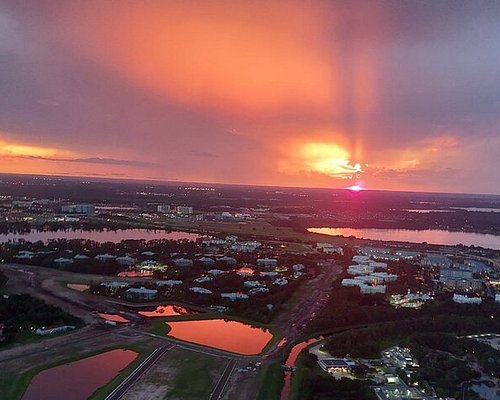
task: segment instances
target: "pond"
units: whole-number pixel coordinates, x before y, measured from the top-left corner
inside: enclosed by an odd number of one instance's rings
[[[148,310],[143,311],[139,311],[138,314],[147,317],[163,317],[183,315],[191,314],[195,314],[198,312],[181,306],[167,304],[169,305],[159,305],[156,309],[148,311]]]
[[[308,232],[321,234],[331,236],[342,236],[346,237],[353,236],[357,238],[384,241],[406,242],[419,243],[426,242],[430,244],[443,245],[455,245],[462,244],[468,246],[474,245],[497,250],[500,250],[500,236],[468,232],[458,232],[443,230],[434,230],[430,229],[424,230],[390,229],[366,228],[361,229],[353,228],[307,228]]]
[[[107,384],[118,375],[118,373],[133,361],[137,357],[138,353],[130,350],[120,349],[116,349],[90,357],[75,361],[70,363],[45,370],[37,374],[32,380],[21,400],[85,400],[94,392],[99,388]]]
[[[118,314],[100,313],[98,313],[98,316],[108,321],[110,321],[120,323],[127,323],[131,321]]]
[[[209,320],[199,320],[167,322],[171,329],[168,333],[169,336],[182,340],[231,352],[246,355],[255,355],[261,353],[264,348],[271,339],[273,335],[266,329],[260,328],[236,321],[220,319],[213,319]]]
[[[169,232],[162,230],[134,229],[105,230],[71,230],[47,231],[32,230],[28,233],[14,233],[0,234],[0,243],[4,243],[10,240],[15,241],[21,239],[31,242],[41,241],[45,242],[56,239],[67,239],[65,240],[79,239],[90,240],[101,243],[108,242],[118,243],[123,240],[141,240],[143,239],[147,241],[160,239],[177,240],[183,239],[194,240],[198,239],[200,235],[194,233],[175,231]]]

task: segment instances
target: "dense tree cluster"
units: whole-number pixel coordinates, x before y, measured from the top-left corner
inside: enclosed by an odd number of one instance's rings
[[[80,326],[84,323],[78,318],[73,316],[59,308],[48,304],[41,300],[26,294],[20,295],[12,295],[6,298],[0,298],[0,324],[4,324],[3,335],[4,340],[0,342],[0,345],[10,343],[14,341],[22,335],[33,334],[37,328],[61,325],[67,325]]]

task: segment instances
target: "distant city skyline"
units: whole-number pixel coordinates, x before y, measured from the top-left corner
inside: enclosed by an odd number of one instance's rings
[[[500,3],[459,1],[358,1],[342,2],[260,1],[162,2],[158,1],[78,2],[44,0],[0,3],[0,173],[13,173],[110,178],[306,187],[500,194],[500,80]]]

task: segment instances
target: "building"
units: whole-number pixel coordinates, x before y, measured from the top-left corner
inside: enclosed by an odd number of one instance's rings
[[[355,363],[348,359],[330,358],[322,358],[318,360],[319,366],[326,372],[333,374],[334,373],[347,373],[351,372],[352,367],[355,366]]]
[[[170,205],[157,205],[157,212],[162,213],[169,213],[171,212],[171,208]]]
[[[278,263],[278,260],[273,258],[259,258],[261,259],[257,259],[257,266],[262,267],[276,267]]]
[[[226,272],[225,271],[218,269],[212,269],[208,271],[206,271],[210,274],[214,276],[217,276],[222,275]]]
[[[121,256],[123,257],[118,257],[116,258],[116,262],[121,265],[128,266],[135,264],[137,260],[136,259],[129,256]]]
[[[386,286],[384,285],[373,285],[361,284],[360,286],[359,284],[361,294],[377,294],[382,293],[382,294],[386,292]]]
[[[423,258],[420,263],[422,266],[433,267],[448,268],[452,266],[452,262],[450,258],[448,256],[440,254],[429,254]]]
[[[177,258],[179,259],[174,259],[173,262],[176,267],[191,267],[193,266],[193,262],[191,259],[183,258]]]
[[[191,287],[189,290],[193,292],[198,294],[211,295],[213,294],[213,292],[205,288],[199,287]]]
[[[347,269],[347,273],[350,275],[366,275],[370,274],[374,272],[374,268],[370,265],[350,265]]]
[[[225,264],[227,266],[233,266],[237,264],[237,260],[233,257],[224,256],[220,258],[219,259],[218,261]]]
[[[158,287],[160,287],[164,286],[171,287],[184,284],[183,283],[183,281],[179,280],[159,280],[155,282]]]
[[[282,277],[277,277],[273,282],[274,285],[279,286],[284,286],[288,284],[288,280],[286,278]]]
[[[117,257],[113,255],[107,254],[100,254],[95,256],[95,259],[99,261],[108,261],[113,260]]]
[[[66,332],[66,331],[75,329],[75,326],[69,325],[65,325],[61,326],[52,327],[44,328],[46,327],[39,328],[35,330],[35,334],[39,335],[40,336],[45,336],[58,333]]]
[[[354,257],[353,255],[352,261],[358,264],[363,265],[369,265],[370,261],[370,257],[362,255],[355,255]]]
[[[341,247],[335,246],[330,243],[317,243],[316,248],[326,254],[332,254],[336,253],[342,255],[343,253],[343,248]]]
[[[143,287],[137,288],[131,288],[127,289],[126,294],[127,292],[127,296],[134,298],[146,300],[150,300],[155,298],[157,296],[157,292],[159,292],[155,289],[148,289],[142,286]]]
[[[95,206],[91,204],[73,204],[71,205],[65,205],[61,207],[61,211],[64,213],[75,214],[95,214]]]
[[[73,263],[73,259],[66,258],[62,257],[58,257],[60,258],[54,259],[54,263],[59,266],[72,264]]]
[[[175,210],[177,214],[188,215],[193,214],[194,210],[193,211],[193,207],[187,206],[177,206]]]
[[[199,260],[203,266],[212,266],[216,263],[215,262],[212,258],[208,257],[201,257]]]
[[[455,303],[466,304],[480,304],[482,303],[482,299],[479,297],[470,297],[463,295],[459,294],[455,294],[454,293],[453,300]]]
[[[269,291],[270,290],[266,287],[255,287],[257,288],[250,289],[248,292],[248,294],[253,296],[254,295],[260,293],[268,293]]]
[[[193,279],[193,282],[198,283],[205,283],[213,281],[213,277],[209,276],[202,276],[204,277],[200,277]]]
[[[250,297],[246,294],[242,293],[221,293],[221,298],[226,298],[232,301],[248,299]]]

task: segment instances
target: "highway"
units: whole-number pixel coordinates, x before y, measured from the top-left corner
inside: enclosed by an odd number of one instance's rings
[[[121,399],[123,395],[127,392],[129,388],[137,382],[143,374],[147,372],[160,358],[164,354],[174,346],[170,344],[156,349],[140,364],[132,371],[128,377],[105,398],[105,400],[117,400]]]
[[[236,365],[236,359],[230,359],[217,383],[208,400],[216,400],[220,399],[229,379],[233,372]]]

